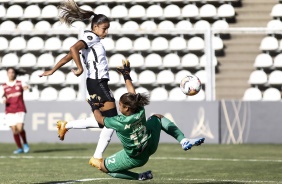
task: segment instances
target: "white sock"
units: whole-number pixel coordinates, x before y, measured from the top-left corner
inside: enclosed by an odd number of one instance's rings
[[[83,119],[70,121],[66,124],[66,128],[69,129],[80,129],[95,128],[99,128],[98,122],[97,122],[95,118],[85,118],[87,119]]]
[[[99,139],[95,152],[93,156],[95,158],[102,158],[102,155],[105,150],[110,142],[114,131],[113,129],[109,129],[105,127],[104,127],[101,132],[100,135]]]

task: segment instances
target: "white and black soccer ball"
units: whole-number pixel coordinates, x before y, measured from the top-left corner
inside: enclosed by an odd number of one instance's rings
[[[201,89],[201,82],[197,76],[191,75],[189,75],[185,77],[181,80],[180,85],[180,87],[182,91],[185,95],[192,96],[197,94]]]

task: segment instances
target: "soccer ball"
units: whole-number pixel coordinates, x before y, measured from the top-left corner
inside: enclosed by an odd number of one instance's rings
[[[201,89],[201,82],[197,76],[191,75],[189,75],[185,77],[181,80],[180,84],[180,88],[185,95],[192,96],[197,94]]]

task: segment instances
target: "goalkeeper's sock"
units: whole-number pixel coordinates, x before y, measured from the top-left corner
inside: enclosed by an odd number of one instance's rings
[[[164,117],[163,118],[162,116],[161,121],[162,130],[165,131],[165,132],[173,137],[180,143],[185,137],[183,133],[173,122],[168,119]]]
[[[95,152],[93,156],[95,158],[102,158],[102,155],[105,150],[110,142],[114,131],[113,129],[109,129],[105,127],[104,127],[101,132],[100,135],[99,139]]]
[[[98,123],[95,118],[87,118],[85,119],[75,120],[67,122],[66,127],[66,129],[79,129],[96,128],[100,128]]]
[[[139,180],[140,175],[138,174],[140,173],[136,173],[129,171],[120,171],[122,172],[112,173],[106,173],[109,175],[115,178],[118,178],[132,180]]]

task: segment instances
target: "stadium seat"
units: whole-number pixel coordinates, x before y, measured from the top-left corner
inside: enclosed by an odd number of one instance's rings
[[[173,84],[174,80],[174,73],[173,75],[172,71],[168,70],[163,70],[157,74],[157,83],[160,84]]]
[[[196,72],[195,75],[196,76],[199,78],[202,84],[206,84],[207,76],[207,74],[205,70],[200,70]]]
[[[282,17],[282,4],[277,4],[275,5],[274,5],[271,11],[270,15],[273,17]]]
[[[199,13],[201,18],[215,18],[217,15],[217,11],[214,5],[210,4],[204,4],[200,9]]]
[[[113,31],[114,32],[120,30],[122,27],[120,23],[116,21],[111,21],[110,24],[109,32]]]
[[[176,87],[170,90],[168,100],[171,101],[183,101],[187,99],[187,96],[183,93],[179,87]]]
[[[4,37],[0,37],[0,44],[1,42],[0,46],[0,50],[3,50],[1,51],[6,50],[9,48],[9,44],[7,39]]]
[[[127,37],[121,37],[123,38],[119,38],[116,42],[116,50],[119,51],[128,51],[132,49],[132,44],[133,46],[131,39],[130,39]]]
[[[47,50],[53,51],[60,50],[60,49],[62,45],[62,44],[61,40],[57,37],[50,37],[52,38],[48,38],[45,42],[45,46],[44,49]]]
[[[58,15],[58,10],[56,6],[52,5],[49,5],[45,6],[42,10],[41,14],[42,18],[56,18]]]
[[[165,55],[163,59],[163,66],[166,67],[170,68],[175,67],[180,67],[181,65],[180,59],[178,55],[176,54],[171,53],[166,55]]]
[[[58,99],[56,100],[61,101],[72,101],[76,100],[76,93],[74,89],[70,87],[66,87],[62,89],[61,89],[58,94]]]
[[[274,66],[276,68],[282,68],[282,54],[281,53],[277,55],[274,59],[273,67]]]
[[[282,40],[280,40],[279,45],[279,50],[282,50]]]
[[[128,11],[126,7],[122,5],[118,5],[114,7],[111,9],[111,18],[124,18],[128,16]]]
[[[145,37],[140,37],[136,39],[133,44],[133,49],[136,51],[141,51],[150,50],[151,46],[151,43],[149,39]]]
[[[76,21],[71,24],[71,29],[80,30],[85,30],[86,28],[86,24],[84,22],[80,21]]]
[[[151,85],[155,83],[156,81],[156,76],[154,72],[149,70],[145,70],[143,71],[139,74],[139,78],[138,82],[141,84],[149,84]]]
[[[161,22],[158,24],[158,29],[161,30],[173,30],[174,29],[174,25],[171,21],[165,20]]]
[[[219,8],[218,6],[217,15],[218,17],[223,18],[230,18],[235,17],[235,11],[234,7],[230,4],[222,4]]]
[[[23,16],[23,8],[19,5],[13,5],[9,7],[6,12],[6,17],[9,18],[22,18]]]
[[[161,87],[158,87],[156,88],[151,91],[150,100],[153,101],[164,101],[168,99],[168,93],[166,89]]]
[[[187,4],[189,5],[185,5],[182,9],[182,17],[189,18],[197,18],[199,15],[199,10],[197,6],[193,4]]]
[[[161,56],[155,53],[152,53],[148,55],[145,59],[145,67],[153,67],[157,68],[162,66],[162,60]]]
[[[15,31],[16,27],[16,24],[12,21],[8,20],[3,22],[2,23],[0,27],[0,30],[3,31]]]
[[[138,77],[137,73],[133,70],[131,70],[130,74],[132,81],[133,85],[134,84],[138,83]],[[120,83],[123,84],[124,84],[124,80],[123,77],[120,77]]]
[[[126,31],[138,31],[139,29],[139,25],[134,21],[128,21],[124,23],[122,27],[123,30]]]
[[[47,67],[51,67],[53,66],[55,61],[54,60],[54,56],[53,58],[52,54],[48,53],[45,53],[43,54],[38,57],[37,66],[37,67],[42,68],[40,67],[44,68]]]
[[[81,5],[80,8],[84,10],[91,11],[93,11],[92,7],[88,5]]]
[[[47,83],[50,84],[64,84],[65,80],[65,78],[66,78],[64,73],[62,71],[58,70],[57,71],[52,74],[53,75],[48,76]]]
[[[52,25],[52,29],[57,30],[69,30],[70,29],[67,25],[62,23],[59,21],[56,22]]]
[[[207,59],[206,60],[206,55],[202,55],[200,58],[200,67],[206,67]],[[213,56],[213,66],[217,66],[218,62],[216,56]],[[210,61],[211,63],[211,60]]]
[[[71,49],[69,48],[74,45],[78,40],[76,37],[69,37],[67,38],[63,41],[62,48],[63,51],[67,51]]]
[[[130,62],[130,67],[133,68],[140,68],[144,66],[144,57],[140,54],[139,54],[133,53],[135,54],[131,54],[128,58],[128,59]]]
[[[261,42],[260,46],[260,50],[265,51],[274,51],[278,50],[279,47],[278,40],[274,37],[269,36],[264,38],[263,39]]]
[[[246,101],[260,101],[262,99],[262,95],[261,91],[257,88],[248,88],[244,93],[243,100]]]
[[[39,75],[43,74],[44,71],[42,70],[37,70],[35,71],[31,74],[29,83],[32,84],[43,84],[47,82],[47,77],[39,77]]]
[[[61,53],[63,54],[58,54],[60,55],[56,56],[55,60],[55,64],[57,64],[61,59],[67,55],[67,53]],[[64,68],[71,67],[73,62],[74,61],[69,61],[69,62],[62,66],[62,68]]]
[[[157,28],[157,26],[155,22],[151,21],[147,21],[143,22],[140,26],[140,29],[143,30],[147,31],[156,30]]]
[[[253,71],[250,75],[248,83],[250,84],[257,85],[262,85],[267,83],[267,76],[265,72],[261,70],[255,70],[257,71]]]
[[[21,81],[25,83],[28,83],[30,75],[29,74],[26,74],[22,75],[18,75],[16,79]]]
[[[12,50],[16,50],[16,51],[20,50],[24,50],[26,47],[26,40],[22,37],[18,36],[20,37],[17,37],[13,38],[10,42],[9,49]]]
[[[215,21],[212,25],[212,28],[215,29],[220,29],[224,30],[229,28],[229,24],[224,20],[219,20]]]
[[[212,41],[213,43],[213,48],[215,51],[219,51],[223,50],[224,46],[223,42],[221,38],[217,36],[214,36]]]
[[[7,82],[8,78],[7,73],[7,71],[2,69],[1,71],[0,69],[0,84],[4,84],[3,83]]]
[[[72,85],[79,84],[79,82],[80,82],[82,77],[84,77],[82,75],[78,77],[73,74],[73,72],[69,72],[66,76],[65,83],[68,84]]]
[[[189,29],[187,30],[192,29],[192,23],[190,21],[184,20],[179,21],[176,25],[175,28],[179,30],[186,30]]]
[[[259,68],[269,68],[273,65],[273,61],[271,56],[270,55],[265,53],[260,53],[262,54],[257,55],[254,63],[254,67]]]
[[[204,49],[204,44],[205,46],[204,41],[202,38],[198,37],[192,37],[188,42],[188,50],[195,51],[203,51]]]
[[[135,89],[136,93],[142,93],[149,94],[150,93],[146,88],[142,87],[139,87]]]
[[[110,17],[111,13],[111,11],[109,7],[105,5],[100,5],[98,6],[94,9],[94,12],[97,14],[103,14],[107,16],[108,17]]]
[[[169,49],[173,51],[178,50],[186,50],[187,48],[187,41],[182,37],[175,37],[171,39],[169,43]]]
[[[40,17],[41,13],[41,8],[40,10],[39,6],[35,5],[29,5],[29,6],[25,8],[24,13],[24,17],[27,18],[36,18]]]
[[[121,87],[119,88],[116,90],[115,90],[114,94],[114,98],[117,100],[121,99],[120,98],[123,94],[128,92],[126,88],[125,87]]]
[[[112,85],[110,84],[117,84],[115,85],[120,84],[120,77],[119,73],[113,70],[110,70],[109,73],[110,80],[109,80],[108,84]]]
[[[127,15],[131,18],[142,18],[146,16],[146,11],[144,7],[140,5],[136,5],[132,6],[129,10],[129,14]]]
[[[192,74],[191,73],[191,72],[186,70],[182,70],[178,72],[177,72],[175,76],[175,81],[173,81],[177,84],[180,84],[181,80],[185,77]]]
[[[52,101],[57,100],[58,96],[58,93],[56,89],[52,87],[49,87],[45,88],[41,91],[40,98],[39,100],[44,101]]]
[[[208,21],[204,20],[200,20],[198,21],[194,24],[194,28],[196,29],[205,30],[211,27],[210,23]]]
[[[172,4],[169,5],[164,8],[164,17],[169,18],[173,18],[171,17],[175,18],[181,16],[181,12],[180,8],[176,5]]]
[[[24,31],[32,31],[34,27],[34,26],[31,21],[23,21],[19,23],[17,27],[19,29],[17,30]]]
[[[125,58],[124,55],[120,54],[115,54],[111,56],[109,60],[109,66],[110,68],[114,68],[122,66],[122,60],[126,59]]]
[[[27,43],[27,50],[34,50],[34,51],[38,50],[42,50],[44,47],[44,42],[42,38],[38,37],[33,37],[29,39]]]
[[[161,6],[157,5],[152,5],[148,7],[146,13],[147,17],[150,18],[156,18],[163,17],[163,10]]]
[[[3,56],[1,66],[4,67],[14,67],[18,65],[19,61],[19,59],[17,55],[13,53],[9,53]]]
[[[168,40],[166,38],[162,37],[159,37],[155,38],[152,42],[152,50],[155,51],[160,51],[167,50],[169,46]]]
[[[34,67],[36,64],[36,59],[35,55],[34,55],[30,53],[25,53],[27,54],[22,55],[19,62],[19,67],[23,68],[26,67]]]
[[[274,88],[269,88],[265,90],[263,94],[262,100],[265,101],[280,101],[281,99],[281,93],[278,89]]]
[[[36,23],[34,29],[35,27],[35,30],[41,31],[45,31],[51,29],[51,27],[50,23],[44,20],[41,20],[43,21],[38,21],[40,22]]]
[[[36,87],[32,87],[31,90],[26,90],[23,92],[23,96],[25,101],[30,101],[39,100],[39,91]]]
[[[184,55],[181,60],[181,63],[182,67],[190,67],[195,68],[199,66],[199,59],[196,55],[192,53],[187,53],[189,54]]]
[[[269,75],[268,83],[271,85],[282,85],[282,71],[278,70],[273,70],[275,71],[272,71]]]
[[[2,5],[0,5],[0,17],[5,17],[6,15],[6,8]]]
[[[198,92],[199,93],[193,96],[187,96],[187,100],[190,101],[204,101],[205,99],[205,91],[202,89]]]
[[[101,42],[103,45],[106,51],[110,51],[115,49],[115,44],[112,38],[108,37],[107,37],[103,39],[102,38]]]

